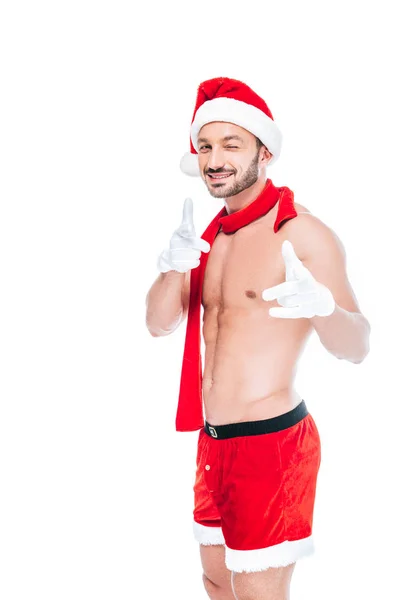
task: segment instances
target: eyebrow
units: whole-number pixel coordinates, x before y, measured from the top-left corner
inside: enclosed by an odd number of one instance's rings
[[[244,140],[238,135],[228,135],[221,139],[224,141],[233,140],[231,139],[237,140],[243,143],[244,143]],[[208,138],[204,138],[200,137],[202,138],[198,138],[197,142],[199,143],[204,142],[208,142]]]

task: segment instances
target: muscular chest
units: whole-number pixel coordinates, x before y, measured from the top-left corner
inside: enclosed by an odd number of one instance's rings
[[[285,275],[284,263],[281,254],[282,234],[276,233],[269,227],[261,223],[253,223],[228,236],[220,232],[213,243],[207,262],[204,280],[202,301],[205,309],[215,308],[219,309],[232,308],[249,308],[265,304],[261,296],[262,291],[266,288],[284,281]]]

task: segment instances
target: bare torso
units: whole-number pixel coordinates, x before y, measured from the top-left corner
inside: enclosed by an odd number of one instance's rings
[[[277,205],[266,215],[232,234],[218,233],[208,257],[203,287],[203,335],[205,347],[205,355],[203,379],[203,397],[206,421],[214,425],[269,418],[287,412],[296,406],[302,399],[293,387],[297,362],[313,328],[307,319],[286,319],[271,317],[268,310],[272,306],[277,306],[277,302],[265,302],[261,296],[263,290],[285,281],[285,270],[281,251],[282,241],[289,239],[284,224],[276,234],[273,230],[277,209]],[[308,212],[302,205],[295,204],[297,212]]]

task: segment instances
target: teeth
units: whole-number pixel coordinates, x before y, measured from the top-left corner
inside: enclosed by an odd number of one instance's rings
[[[223,175],[212,175],[210,174],[211,177],[214,178],[218,179],[223,178],[229,177],[230,175],[231,174]]]

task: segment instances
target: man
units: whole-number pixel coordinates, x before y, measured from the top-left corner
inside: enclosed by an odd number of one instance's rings
[[[282,137],[265,102],[252,89],[240,81],[222,77],[203,82],[199,87],[191,128],[191,151],[180,161],[184,173],[201,176],[211,196],[224,199],[224,206],[199,239],[195,233],[191,199],[185,199],[182,224],[173,234],[169,247],[158,257],[159,276],[148,292],[146,322],[152,336],[169,335],[188,317],[176,426],[179,431],[199,430],[194,491],[194,534],[200,545],[204,584],[209,597],[215,600],[287,599],[295,561],[313,552],[312,522],[317,476],[320,463],[320,442],[316,424],[293,385],[297,363],[307,340],[314,328],[326,349],[338,358],[360,363],[368,353],[370,326],[360,309],[346,274],[344,248],[332,230],[295,200],[287,187],[276,188],[266,174],[267,167],[279,157]],[[203,307],[203,334],[205,346],[205,366],[202,374],[199,341],[200,301]]]

